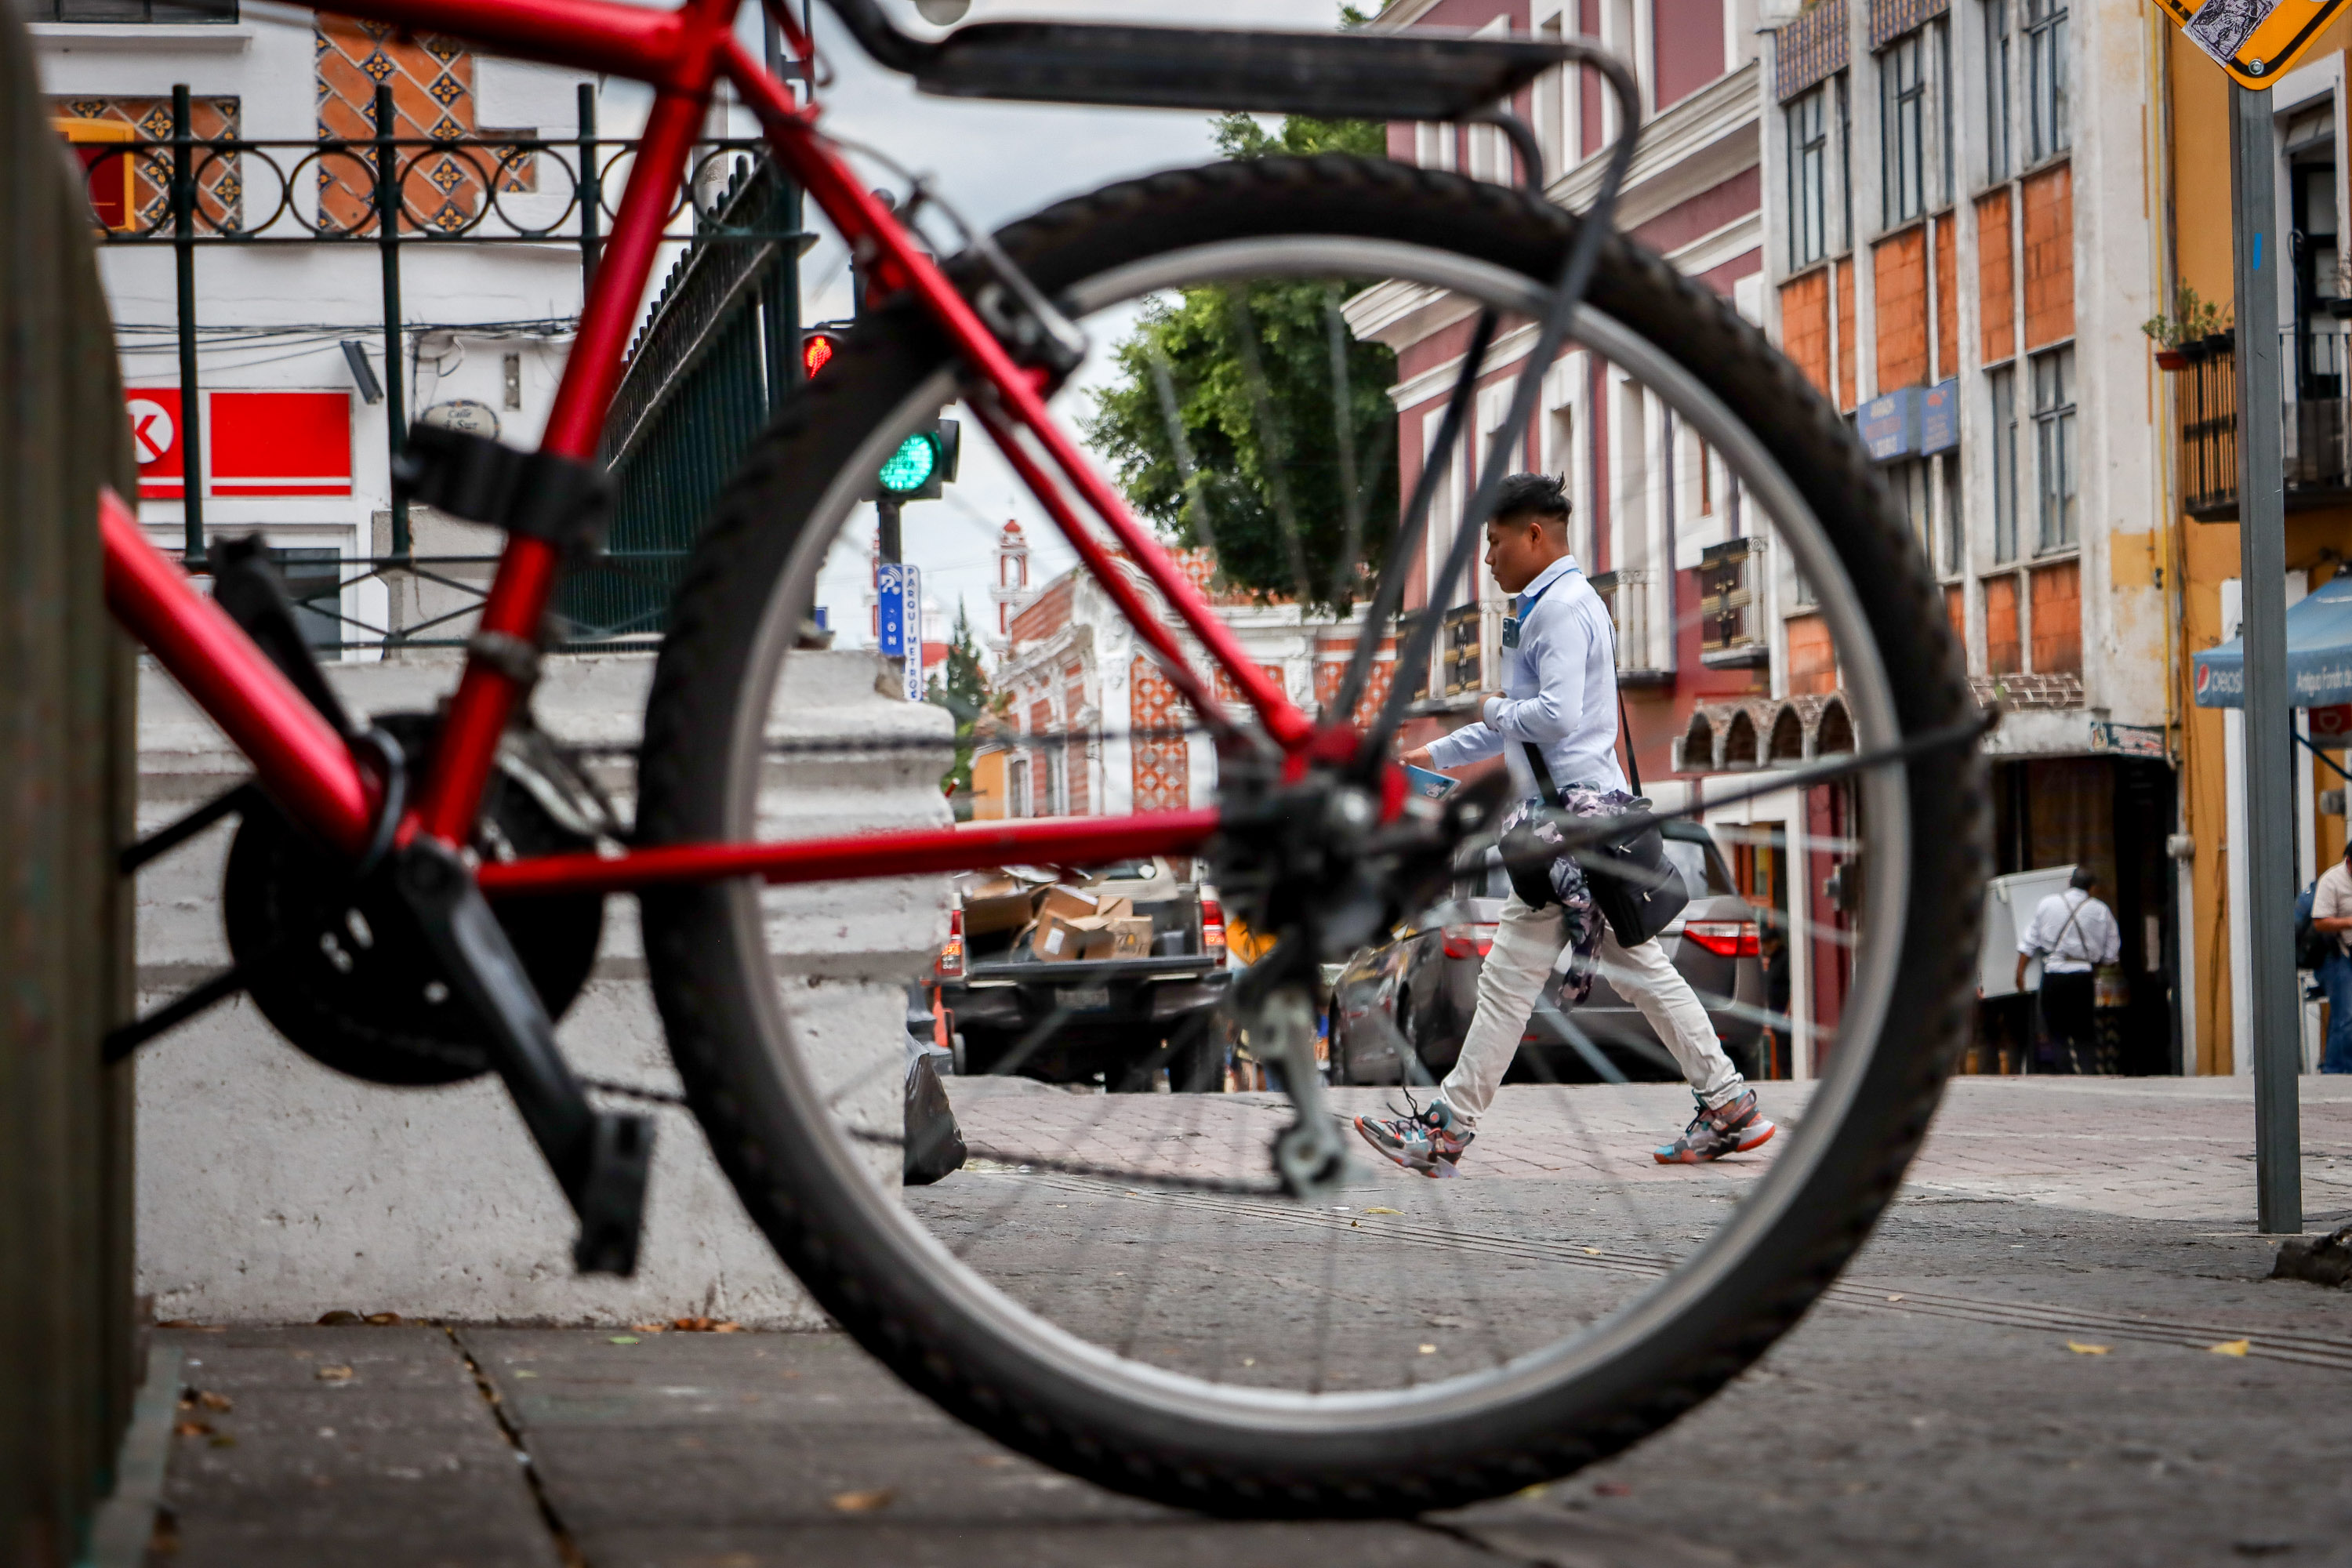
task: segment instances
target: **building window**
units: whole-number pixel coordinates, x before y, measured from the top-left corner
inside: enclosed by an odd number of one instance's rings
[[[1015,817],[1027,817],[1033,815],[1030,779],[1030,760],[1024,757],[1008,758],[1005,767],[1007,815]]]
[[[1883,218],[1885,226],[1894,226],[1921,216],[1926,207],[1925,144],[1927,109],[1923,34],[1915,33],[1892,44],[1879,56],[1882,98]]]
[[[1934,549],[1928,465],[1926,459],[1915,458],[1889,465],[1885,474],[1887,483],[1901,506],[1925,557],[1933,562]]]
[[[2299,401],[2333,401],[2345,391],[2346,321],[2336,314],[2345,282],[2340,266],[2331,113],[2319,146],[2328,156],[2290,155],[2296,342],[2295,394]]]
[[[1453,170],[1455,163],[1455,129],[1451,124],[1422,122],[1415,125],[1415,163],[1424,169]]]
[[[2037,163],[2071,146],[2070,109],[2065,76],[2068,12],[2061,0],[2025,0],[2031,156]]]
[[[1938,205],[1949,205],[1956,197],[1956,139],[1953,120],[1955,104],[1952,34],[1948,21],[1937,21],[1929,29],[1934,47],[1937,99],[1937,118],[1939,145],[1937,163],[1940,178],[1937,197]]]
[[[2011,80],[2011,77],[2009,0],[1984,0],[1986,67],[1987,173],[1988,184],[2007,180],[2012,172]]]
[[[334,548],[272,547],[268,553],[285,588],[299,629],[309,647],[324,651],[340,651],[343,646],[341,598],[342,577],[341,552]]]
[[[1993,555],[1997,564],[2015,561],[2018,552],[2018,429],[2014,366],[2002,366],[1990,373],[1993,492]]]
[[[1841,227],[1838,237],[1838,248],[1842,251],[1851,249],[1853,243],[1853,228],[1852,148],[1853,144],[1851,99],[1848,72],[1841,71],[1832,79],[1835,97],[1840,169]]]
[[[1789,102],[1785,110],[1789,151],[1790,231],[1790,266],[1793,270],[1821,259],[1826,253],[1828,136],[1826,120],[1826,89],[1818,88]]]
[[[2032,362],[2036,458],[2040,531],[2038,549],[2042,552],[2074,546],[2078,537],[2078,491],[2074,350],[2068,346],[2036,356]]]
[[[1947,577],[1958,576],[1962,571],[1965,560],[1965,544],[1960,488],[1960,468],[1958,452],[1947,452],[1940,459],[1942,510],[1942,536],[1941,574]]]
[[[70,23],[119,24],[235,24],[239,18],[237,0],[29,0],[20,14],[31,21]]]

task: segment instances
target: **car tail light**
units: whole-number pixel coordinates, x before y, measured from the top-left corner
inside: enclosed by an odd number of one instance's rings
[[[935,967],[937,974],[943,979],[960,979],[964,976],[966,961],[963,910],[958,909],[950,911],[949,935],[940,952]]]
[[[1490,952],[1498,927],[1496,923],[1448,923],[1440,928],[1444,955],[1454,959],[1475,957],[1483,959]]]
[[[1221,968],[1228,962],[1224,921],[1220,901],[1215,897],[1203,894],[1200,900],[1202,951]]]
[[[1683,934],[1709,952],[1726,957],[1761,956],[1758,925],[1751,921],[1692,921],[1685,923]]]

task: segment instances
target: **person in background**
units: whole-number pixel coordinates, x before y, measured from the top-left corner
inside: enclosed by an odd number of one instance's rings
[[[2323,1073],[2352,1073],[2352,843],[2347,843],[2345,857],[2319,878],[2312,907],[2312,929],[2332,938],[2329,954],[2315,974],[2329,1002],[2329,1021],[2321,1069]]]
[[[2042,900],[2018,946],[2016,988],[2025,990],[2028,962],[2039,956],[2043,963],[2040,1003],[2044,1026],[2063,1052],[2069,1072],[2083,1073],[2084,1060],[2095,1060],[2095,970],[2098,965],[2119,961],[2121,931],[2112,910],[2094,895],[2096,877],[2088,866],[2076,867],[2067,889]]]
[[[1564,901],[1532,909],[1515,890],[1503,905],[1497,934],[1478,976],[1476,1009],[1455,1065],[1428,1109],[1405,1119],[1356,1118],[1358,1132],[1387,1159],[1428,1177],[1452,1177],[1517,1050],[1532,1010],[1564,947],[1574,950],[1579,1001],[1603,964],[1613,987],[1633,1003],[1675,1058],[1693,1090],[1696,1113],[1682,1132],[1652,1151],[1659,1163],[1695,1164],[1756,1149],[1776,1131],[1715,1033],[1706,1009],[1654,936],[1628,949],[1617,943],[1580,875]],[[1502,754],[1516,794],[1530,808],[1542,803],[1527,746],[1538,747],[1549,773],[1579,815],[1613,815],[1633,808],[1615,752],[1619,729],[1613,629],[1605,607],[1568,550],[1569,500],[1558,478],[1518,473],[1503,480],[1486,532],[1486,562],[1498,586],[1517,599],[1503,632],[1505,691],[1486,698],[1481,719],[1403,756],[1406,763],[1444,772]]]

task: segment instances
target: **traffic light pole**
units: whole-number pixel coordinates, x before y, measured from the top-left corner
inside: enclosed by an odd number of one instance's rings
[[[885,563],[898,564],[903,559],[902,532],[901,529],[902,501],[886,492],[877,498],[877,504],[879,525],[879,560]]]
[[[2291,838],[2294,754],[2286,664],[2282,416],[2284,395],[2276,267],[2287,255],[2277,223],[2272,92],[2230,87],[2234,252],[2244,745],[2246,842],[2228,848],[2245,857],[2252,1040],[2234,1043],[2253,1055],[2258,1228],[2267,1235],[2302,1231],[2298,1101],[2301,1020],[2294,957],[2294,866]]]

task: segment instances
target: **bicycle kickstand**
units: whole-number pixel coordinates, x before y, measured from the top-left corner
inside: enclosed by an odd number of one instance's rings
[[[422,837],[393,855],[390,874],[451,984],[488,1031],[492,1062],[582,1224],[574,1249],[575,1267],[583,1273],[632,1274],[635,1265],[655,1129],[650,1116],[596,1110],[559,1051],[551,1022],[516,953],[475,882],[452,849]]]

